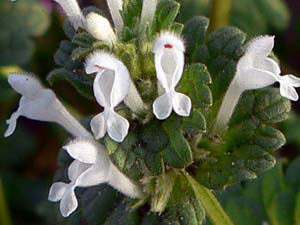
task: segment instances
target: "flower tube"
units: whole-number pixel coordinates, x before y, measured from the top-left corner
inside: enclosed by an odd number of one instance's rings
[[[91,128],[97,140],[105,135],[106,131],[112,139],[118,142],[122,142],[127,135],[129,127],[128,121],[114,111],[115,107],[121,103],[128,94],[131,82],[128,70],[125,65],[113,56],[104,52],[96,52],[89,57],[86,62],[86,73],[97,73],[93,87],[95,96],[97,101],[104,109],[104,111],[93,118],[91,122]]]
[[[79,27],[84,29],[85,27],[85,19],[78,4],[77,0],[53,0],[56,2],[61,6],[67,15],[75,30],[77,30]]]
[[[6,137],[10,136],[16,128],[17,123],[17,119],[21,116],[31,119],[40,121],[53,122],[57,123],[64,127],[67,131],[76,137],[85,137],[92,138],[89,132],[70,114],[56,97],[55,93],[51,90],[43,87],[37,78],[32,75],[26,74],[9,74],[8,81],[11,87],[18,93],[22,95],[19,104],[17,111],[12,114],[9,120],[7,120],[8,127],[4,135]]]
[[[164,90],[164,94],[160,96],[154,101],[153,106],[153,111],[157,119],[163,120],[169,117],[173,109],[178,115],[183,116],[189,116],[191,109],[191,101],[189,97],[181,93],[176,92],[175,88],[182,77],[184,64],[184,52],[185,50],[183,42],[181,39],[172,33],[167,32],[163,32],[156,40],[154,44],[155,64],[156,72],[159,83]]]
[[[250,41],[244,55],[240,59],[238,63],[235,75],[223,99],[213,130],[214,134],[227,128],[228,123],[243,92],[247,90],[253,90],[263,88],[271,85],[278,81],[280,85],[280,94],[284,97],[294,101],[298,101],[298,95],[294,87],[300,87],[300,79],[292,75],[281,76],[281,71],[277,62],[268,57],[272,51],[274,44],[274,36],[261,36]]]
[[[107,0],[107,4],[114,23],[114,25],[116,29],[119,33],[123,31],[124,25],[123,19],[120,12],[121,11],[123,10],[123,1],[121,0]]]
[[[157,4],[157,0],[143,0],[143,4],[141,18],[141,27],[145,28],[147,26],[151,26],[154,18]]]

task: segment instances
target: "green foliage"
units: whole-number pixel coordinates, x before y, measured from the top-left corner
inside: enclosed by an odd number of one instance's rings
[[[256,175],[273,167],[275,163],[275,159],[271,153],[281,147],[285,142],[285,138],[281,132],[273,128],[269,127],[270,124],[282,121],[286,119],[290,110],[290,103],[279,95],[278,90],[269,88],[258,91],[251,91],[244,94],[232,118],[227,131],[219,137],[212,137],[208,136],[198,143],[199,150],[194,157],[198,159],[197,179],[201,183],[211,188],[223,188],[231,184],[238,183],[244,180],[256,178]],[[201,17],[196,17],[187,22],[183,33],[186,38],[188,47],[187,51],[190,61],[194,63],[199,62],[204,63],[207,67],[212,79],[211,89],[215,103],[207,116],[208,126],[208,130],[212,125],[220,103],[225,92],[234,74],[237,61],[243,53],[243,45],[246,35],[236,28],[228,27],[220,29],[210,34],[206,35],[208,24],[207,18]],[[190,96],[193,97],[197,95],[194,91]]]
[[[106,185],[101,185],[83,190],[77,190],[81,208],[71,218],[71,224],[75,225],[83,221],[89,224],[184,224],[191,225],[202,224],[206,213],[212,223],[225,224],[231,224],[230,220],[222,210],[210,190],[218,190],[254,178],[273,167],[277,163],[273,153],[285,143],[285,136],[272,125],[287,119],[291,103],[280,96],[278,89],[268,88],[244,93],[230,122],[228,130],[212,137],[211,129],[225,92],[235,73],[237,62],[243,54],[246,35],[236,27],[227,27],[208,33],[209,20],[204,17],[194,17],[184,25],[174,22],[179,10],[179,4],[172,0],[160,0],[158,4],[155,18],[152,27],[140,28],[141,0],[124,1],[123,15],[125,26],[124,33],[118,34],[119,42],[112,46],[96,40],[83,29],[75,33],[69,23],[65,23],[65,31],[69,40],[62,42],[55,56],[55,62],[59,67],[48,74],[48,80],[51,84],[61,80],[66,80],[72,84],[80,94],[89,99],[93,99],[92,86],[94,75],[85,74],[84,61],[88,55],[97,50],[104,50],[113,53],[126,65],[137,88],[149,111],[145,118],[138,118],[122,104],[115,109],[130,121],[130,132],[122,143],[116,143],[107,136],[100,141],[105,145],[112,161],[123,173],[136,182],[140,182],[146,194],[144,199],[133,202],[118,194]],[[152,42],[156,34],[165,29],[182,33],[186,46],[186,64],[183,76],[177,88],[178,91],[187,94],[191,99],[193,107],[190,117],[179,117],[173,113],[166,121],[157,121],[151,111],[153,102],[157,97],[157,81],[152,50]],[[64,158],[61,163],[57,178],[65,176],[70,159]],[[280,205],[271,203],[272,214],[280,209]],[[290,204],[284,193],[280,198]],[[246,218],[251,218],[251,211]]]
[[[282,163],[277,166],[255,181],[248,182],[244,185],[233,188],[230,190],[221,194],[220,197],[222,204],[225,208],[226,212],[231,216],[236,225],[254,225],[261,224],[264,222],[274,225],[288,225],[299,224],[299,208],[300,178],[298,171],[300,163],[300,159],[298,156],[284,171],[284,167]]]
[[[229,24],[230,24],[239,28],[246,32],[248,35],[253,36],[267,33],[274,30],[279,31],[285,30],[289,24],[290,17],[287,5],[285,1],[281,0],[255,0],[251,1],[247,0],[240,0],[238,1],[232,1],[232,5]],[[180,21],[184,22],[190,19],[191,15],[204,15],[209,16],[210,12],[209,13],[210,8],[211,0],[182,0],[179,2],[183,5],[180,16]]]
[[[33,53],[34,49],[34,44],[31,38],[42,35],[45,32],[49,25],[49,17],[47,13],[43,8],[40,2],[36,0],[29,0],[25,1],[18,1],[17,5],[15,2],[7,1],[1,1],[0,6],[0,12],[1,16],[0,21],[0,66],[15,64],[19,64],[23,65],[27,63],[30,59]]]

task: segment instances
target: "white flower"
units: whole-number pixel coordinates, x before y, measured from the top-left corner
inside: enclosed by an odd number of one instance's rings
[[[117,38],[109,21],[104,17],[96,13],[92,12],[86,16],[86,28],[87,30],[95,39],[104,41],[108,43],[113,44],[116,42]]]
[[[125,98],[128,93],[131,84],[129,73],[125,65],[120,61],[113,56],[107,53],[100,51],[93,53],[87,60],[86,63],[86,73],[97,73],[93,86],[94,92],[96,99],[101,106],[104,107],[104,112],[97,115],[92,119],[91,124],[91,128],[97,140],[105,135],[106,131],[110,137],[114,140],[118,142],[122,142],[128,133],[129,125],[128,121],[124,118],[116,113],[113,109]]]
[[[61,213],[64,217],[68,217],[71,213],[75,211],[78,206],[78,202],[74,191],[76,187],[76,182],[79,176],[91,166],[91,165],[83,163],[77,160],[74,160],[71,164],[68,169],[68,176],[71,182],[70,183],[58,182],[55,183],[51,186],[48,197],[49,201],[56,202],[61,201],[60,204],[60,209]]]
[[[292,75],[280,76],[281,72],[280,68],[277,62],[272,59],[268,57],[272,51],[274,44],[274,37],[270,36],[263,36],[253,39],[248,46],[244,55],[239,61],[237,67],[237,71],[234,79],[237,83],[241,91],[263,88],[271,85],[276,82],[280,82],[280,92],[282,96],[294,101],[298,101],[298,95],[294,87],[300,87],[300,79]]]
[[[261,36],[250,41],[244,55],[240,59],[237,65],[237,69],[234,77],[223,99],[214,127],[213,132],[216,133],[221,131],[227,128],[227,125],[232,115],[242,93],[247,90],[251,90],[263,88],[271,85],[278,81],[280,85],[280,93],[282,96],[294,101],[298,101],[298,95],[294,87],[300,87],[300,78],[290,75],[281,76],[281,71],[277,62],[268,57],[272,51],[274,44],[274,36]]]
[[[66,13],[70,21],[75,29],[76,31],[79,27],[83,29],[84,29],[92,35],[95,39],[107,42],[108,43],[113,44],[115,43],[117,39],[113,29],[111,26],[110,22],[104,17],[94,12],[89,13],[85,18],[78,4],[77,0],[53,0],[60,4]]]
[[[79,27],[84,29],[85,27],[85,19],[78,4],[77,0],[53,0],[56,2],[61,5],[61,6],[67,15],[75,30],[77,30]]]
[[[168,32],[163,32],[156,40],[154,44],[155,61],[156,73],[161,86],[164,88],[165,93],[156,99],[153,105],[153,111],[157,119],[163,120],[170,116],[172,109],[180,116],[189,116],[191,108],[191,101],[189,97],[181,93],[176,92],[175,88],[182,77],[184,64],[184,52],[185,50],[183,42],[180,38],[173,34]]]
[[[91,166],[86,170],[77,178],[76,182],[76,186],[81,187],[88,187],[97,185],[103,183],[107,183],[124,194],[132,198],[139,198],[143,195],[139,187],[118,170],[117,168],[111,161],[103,146],[97,144],[93,141],[88,139],[78,139],[63,147],[70,155],[70,156],[84,164],[88,164]]]
[[[58,123],[62,126],[69,132],[76,137],[87,137],[91,138],[91,136],[78,122],[75,118],[73,118],[56,97],[56,96],[52,90],[44,88],[39,81],[39,80],[32,75],[26,74],[9,74],[8,81],[11,87],[17,92],[22,95],[19,104],[17,111],[12,114],[10,119],[7,120],[8,128],[3,136],[8,137],[14,132],[17,123],[17,119],[21,116],[31,119],[35,120]]]

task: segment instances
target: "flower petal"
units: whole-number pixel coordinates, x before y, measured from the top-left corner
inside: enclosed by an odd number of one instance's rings
[[[10,74],[8,77],[8,82],[13,89],[18,93],[24,96],[29,98],[36,97],[38,96],[40,92],[44,90],[44,89],[40,82],[34,75],[26,74]]]
[[[129,126],[129,122],[124,118],[116,113],[112,111],[110,111],[107,116],[107,120],[106,122],[108,135],[114,140],[117,142],[122,142],[127,135],[128,133]]]
[[[17,120],[20,115],[18,112],[19,111],[15,112],[11,115],[10,119],[6,121],[6,122],[8,126],[7,130],[5,132],[4,137],[7,137],[13,134],[16,128],[17,122]]]
[[[95,39],[103,41],[111,44],[115,43],[117,38],[113,30],[109,21],[104,17],[96,13],[92,12],[86,16],[86,24],[87,30]]]
[[[75,139],[77,140],[71,142],[67,145],[63,147],[69,154],[72,158],[76,159],[84,163],[91,164],[96,162],[97,156],[97,145],[93,142],[87,139]]]
[[[249,43],[245,54],[251,54],[252,56],[256,58],[263,59],[265,58],[271,53],[274,46],[274,41],[275,37],[273,36],[260,36],[251,40]]]
[[[60,201],[63,197],[69,185],[70,184],[68,184],[61,182],[57,182],[53,184],[52,185],[50,188],[49,194],[48,196],[48,200],[54,202]]]
[[[85,70],[87,74],[89,74],[104,71],[102,70],[107,69],[114,70],[118,65],[118,61],[114,56],[109,53],[99,50],[101,51],[96,51],[88,56],[85,63]]]
[[[78,206],[78,203],[74,190],[73,186],[72,188],[68,189],[64,195],[60,203],[60,210],[63,217],[67,217],[72,213],[75,211]]]
[[[165,52],[161,51],[157,53],[155,53],[155,62],[156,74],[157,78],[159,81],[161,85],[164,89],[169,90],[169,87],[167,78],[164,71],[162,67],[162,58]]]
[[[94,94],[98,103],[102,106],[105,107],[111,107],[111,94],[113,87],[115,79],[115,72],[112,70],[103,70],[102,72],[98,73],[94,81],[93,86]]]
[[[176,72],[173,77],[172,82],[173,87],[175,88],[180,80],[183,74],[184,62],[184,56],[183,52],[177,51],[175,51],[176,62],[177,64]]]
[[[115,165],[111,164],[109,175],[109,179],[108,183],[113,187],[125,195],[132,198],[140,198],[144,195],[143,194],[140,188],[136,185],[128,178],[122,173],[121,173]]]
[[[171,115],[172,109],[172,102],[171,98],[170,93],[165,93],[156,99],[153,104],[153,112],[157,119],[162,120],[166,119],[167,118]]]
[[[106,132],[106,125],[104,113],[101,113],[93,117],[90,123],[91,129],[96,139],[100,139],[100,138],[104,137],[104,136]]]
[[[178,115],[186,117],[190,115],[191,107],[192,107],[190,98],[187,96],[183,94],[175,92],[172,96],[173,109]]]
[[[273,84],[277,81],[276,76],[270,72],[264,70],[253,68],[249,69],[244,70],[237,74],[236,78],[236,81],[242,90],[248,90],[264,88]]]
[[[277,62],[270,58],[266,58],[265,60],[260,60],[260,59],[256,62],[254,66],[259,69],[264,70],[265,70],[274,74],[274,75],[278,75],[279,76],[281,72],[280,68]]]
[[[89,168],[84,172],[80,175],[76,181],[76,186],[81,187],[88,187],[97,185],[108,181],[108,175],[110,167],[111,162],[110,162],[108,157],[101,158],[99,157],[98,161]]]
[[[294,87],[289,84],[284,82],[280,82],[280,92],[281,96],[282,96],[289,99],[293,101],[297,101],[299,98],[297,93]]]
[[[115,70],[115,77],[112,90],[111,91],[111,103],[112,107],[114,107],[118,105],[127,95],[128,94],[131,82],[129,72],[126,67],[123,63],[119,61],[118,64],[119,64],[117,68]]]
[[[293,75],[284,75],[286,76],[284,76],[280,77],[292,86],[295,87],[300,87],[300,78]]]
[[[68,175],[69,179],[73,182],[85,171],[92,165],[90,164],[83,163],[78,160],[74,160],[71,164],[68,169]]]

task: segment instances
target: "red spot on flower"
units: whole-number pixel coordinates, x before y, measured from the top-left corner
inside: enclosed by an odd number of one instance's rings
[[[165,44],[164,47],[169,49],[173,48],[173,45],[169,44]]]

